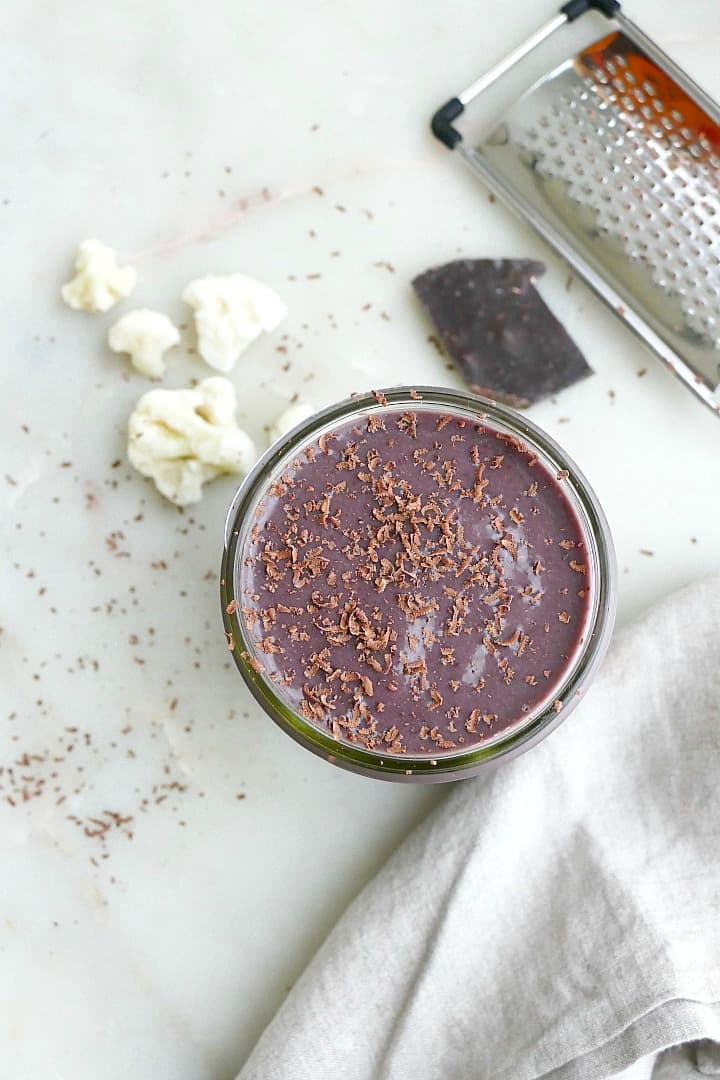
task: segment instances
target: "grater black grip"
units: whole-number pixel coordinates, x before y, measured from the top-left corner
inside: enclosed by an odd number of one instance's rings
[[[454,97],[444,104],[432,117],[431,128],[434,135],[449,149],[453,149],[462,138],[461,134],[452,126],[452,122],[464,112],[464,106],[458,98]]]
[[[592,9],[599,11],[608,18],[612,18],[620,9],[621,6],[618,0],[569,0],[560,9],[561,13],[565,15],[568,21],[571,22]]]

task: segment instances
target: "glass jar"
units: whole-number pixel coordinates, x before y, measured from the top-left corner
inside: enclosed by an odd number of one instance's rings
[[[469,777],[490,765],[530,748],[568,716],[581,697],[607,649],[614,622],[616,595],[616,565],[613,545],[607,521],[597,499],[581,472],[556,442],[523,415],[507,407],[472,394],[442,388],[402,387],[351,398],[327,408],[296,427],[269,448],[237,491],[227,515],[221,581],[222,610],[228,646],[245,681],[264,711],[300,744],[333,764],[376,778],[406,782],[441,782]],[[543,701],[510,726],[476,745],[428,754],[390,753],[380,747],[371,749],[339,738],[310,720],[283,693],[255,657],[252,637],[240,604],[242,567],[255,512],[271,487],[308,445],[345,424],[399,409],[440,411],[475,424],[484,422],[493,431],[520,440],[553,477],[563,478],[563,492],[576,516],[582,535],[590,599],[584,632],[550,699]]]

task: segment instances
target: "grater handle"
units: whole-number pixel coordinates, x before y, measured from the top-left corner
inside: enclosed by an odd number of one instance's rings
[[[559,13],[539,28],[522,43],[456,96],[448,100],[432,117],[431,128],[434,135],[449,149],[453,149],[463,139],[460,133],[452,123],[462,114],[466,105],[493,84],[515,65],[559,29],[592,9],[598,10],[610,19],[620,11],[620,3],[616,0],[568,0]]]

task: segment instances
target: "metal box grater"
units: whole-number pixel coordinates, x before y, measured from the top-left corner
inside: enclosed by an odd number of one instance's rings
[[[573,0],[530,38],[436,113],[431,124],[436,137],[456,151],[498,196],[527,220],[706,405],[720,415],[720,108],[622,12],[616,0]],[[523,78],[524,87],[476,136],[453,126],[461,114],[467,127],[467,106],[510,79]],[[573,22],[587,14],[581,31],[595,35],[588,43],[533,81],[529,60],[564,38]],[[597,40],[598,22],[604,34]]]

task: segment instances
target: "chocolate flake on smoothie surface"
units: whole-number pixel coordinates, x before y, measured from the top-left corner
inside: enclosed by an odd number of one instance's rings
[[[536,291],[535,282],[546,270],[541,262],[518,259],[477,259],[456,261],[426,271],[413,281],[414,290],[435,326],[446,350],[459,365],[465,381],[471,389],[520,408],[553,394],[592,374],[592,370],[575,344]]]
[[[481,422],[418,405],[413,411],[387,406],[383,394],[374,394],[382,412],[343,423],[315,441],[316,456],[300,453],[263,497],[240,558],[238,609],[253,647],[250,665],[274,681],[278,692],[309,721],[342,741],[391,754],[426,755],[467,749],[513,725],[555,694],[581,641],[590,601],[587,572],[582,529],[562,487],[520,440]]]

